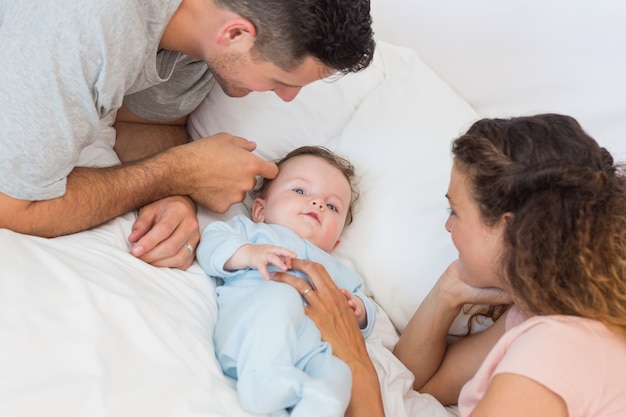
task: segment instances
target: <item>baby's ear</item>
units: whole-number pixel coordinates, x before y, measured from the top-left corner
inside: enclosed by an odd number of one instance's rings
[[[334,245],[332,249],[334,251],[341,242],[341,241],[339,238]]]
[[[255,222],[263,222],[264,220],[265,215],[264,214],[265,200],[261,198],[257,198],[253,200],[251,212],[252,220]]]

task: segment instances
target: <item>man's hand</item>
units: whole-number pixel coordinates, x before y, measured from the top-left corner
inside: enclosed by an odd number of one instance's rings
[[[165,194],[178,195],[192,194],[201,204],[214,211],[225,212],[232,204],[245,199],[245,193],[256,184],[256,175],[276,175],[277,169],[274,163],[264,161],[249,152],[255,148],[254,143],[225,134],[219,134],[214,137],[187,146],[186,117],[165,124],[150,122],[133,114],[125,105],[118,110],[116,123],[117,137],[115,149],[122,162],[136,161],[153,156],[168,149],[178,148],[178,152],[171,152],[167,155],[175,159],[158,163],[164,165],[174,164],[176,168],[162,181],[165,188],[171,189]],[[168,197],[143,207],[128,239],[134,246],[131,253],[152,265],[188,269],[195,257],[194,250],[200,240],[195,206],[189,197]],[[180,183],[180,188],[169,188],[175,182]]]
[[[190,198],[181,196],[172,196],[147,205],[140,209],[138,217],[128,238],[129,242],[133,243],[131,254],[155,266],[178,268],[184,270],[190,267],[195,258],[195,251],[200,239],[200,232],[194,203]]]
[[[78,232],[100,224],[116,216],[154,202],[157,209],[142,210],[141,217],[149,225],[157,224],[154,219],[164,219],[169,210],[163,210],[159,200],[171,196],[189,196],[195,201],[216,212],[224,212],[233,204],[243,200],[247,192],[255,186],[257,175],[272,179],[279,173],[276,164],[262,159],[251,152],[256,147],[255,143],[224,133],[170,148],[153,156],[115,166],[99,168],[76,168],[67,176],[66,194],[50,200],[30,201],[16,199],[0,192],[0,226],[17,232],[41,236],[52,237]],[[157,231],[158,238],[143,243],[144,253],[168,236],[165,230]],[[171,231],[177,230],[187,215],[177,215],[179,220],[167,222]],[[172,247],[153,259],[157,259],[176,250],[172,241]],[[183,226],[183,230],[197,229],[196,223]],[[178,250],[184,249],[182,239],[176,236],[175,240],[179,245]],[[144,228],[139,231],[141,237],[149,231]]]
[[[171,178],[173,189],[184,192],[178,193],[188,195],[196,202],[212,211],[219,213],[226,212],[232,204],[243,201],[247,192],[253,189],[256,184],[256,176],[261,176],[267,178],[274,178],[278,172],[278,168],[275,163],[264,160],[251,152],[257,147],[254,142],[225,133],[219,133],[210,137],[199,139],[187,144],[170,149],[163,154],[169,159],[174,172]]]

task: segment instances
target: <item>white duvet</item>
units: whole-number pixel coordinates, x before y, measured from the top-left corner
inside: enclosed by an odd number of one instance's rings
[[[214,356],[212,334],[217,312],[213,283],[195,263],[187,272],[164,268],[154,268],[128,254],[129,248],[124,242],[135,217],[129,214],[88,232],[50,240],[20,235],[0,229],[2,275],[0,279],[0,416],[249,416],[240,407],[232,384],[223,376]],[[371,354],[379,371],[390,416],[447,416],[446,411],[432,398],[411,391],[411,375],[384,346],[393,345],[396,335],[389,321],[381,314],[376,330],[368,342]]]

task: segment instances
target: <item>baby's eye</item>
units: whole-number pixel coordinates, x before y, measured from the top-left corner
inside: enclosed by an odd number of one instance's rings
[[[298,194],[302,194],[301,195],[305,194],[304,190],[299,188],[295,188],[292,190]]]
[[[337,212],[338,210],[336,206],[332,204],[327,204],[327,208],[331,210],[332,211],[333,211]]]

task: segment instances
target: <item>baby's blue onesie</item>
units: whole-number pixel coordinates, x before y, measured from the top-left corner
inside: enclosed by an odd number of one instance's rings
[[[224,271],[223,265],[244,244],[269,244],[288,248],[297,253],[298,257],[323,264],[338,286],[352,292],[364,301],[367,314],[367,327],[361,331],[366,338],[371,333],[375,317],[375,304],[360,291],[363,281],[359,275],[336,260],[333,256],[298,236],[286,227],[254,222],[245,216],[237,216],[227,222],[214,222],[205,229],[197,252],[197,260],[208,275],[222,279],[225,283],[217,288],[219,312],[214,336],[217,357],[225,374],[237,380],[237,388],[242,406],[247,410],[259,413],[274,413],[281,410],[289,410],[292,416],[343,416],[349,401],[351,389],[351,374],[347,365],[333,355],[329,344],[321,340],[320,332],[312,321],[304,314],[302,297],[294,288],[286,284],[265,280],[257,270]],[[302,274],[290,271],[294,274],[304,278]]]

